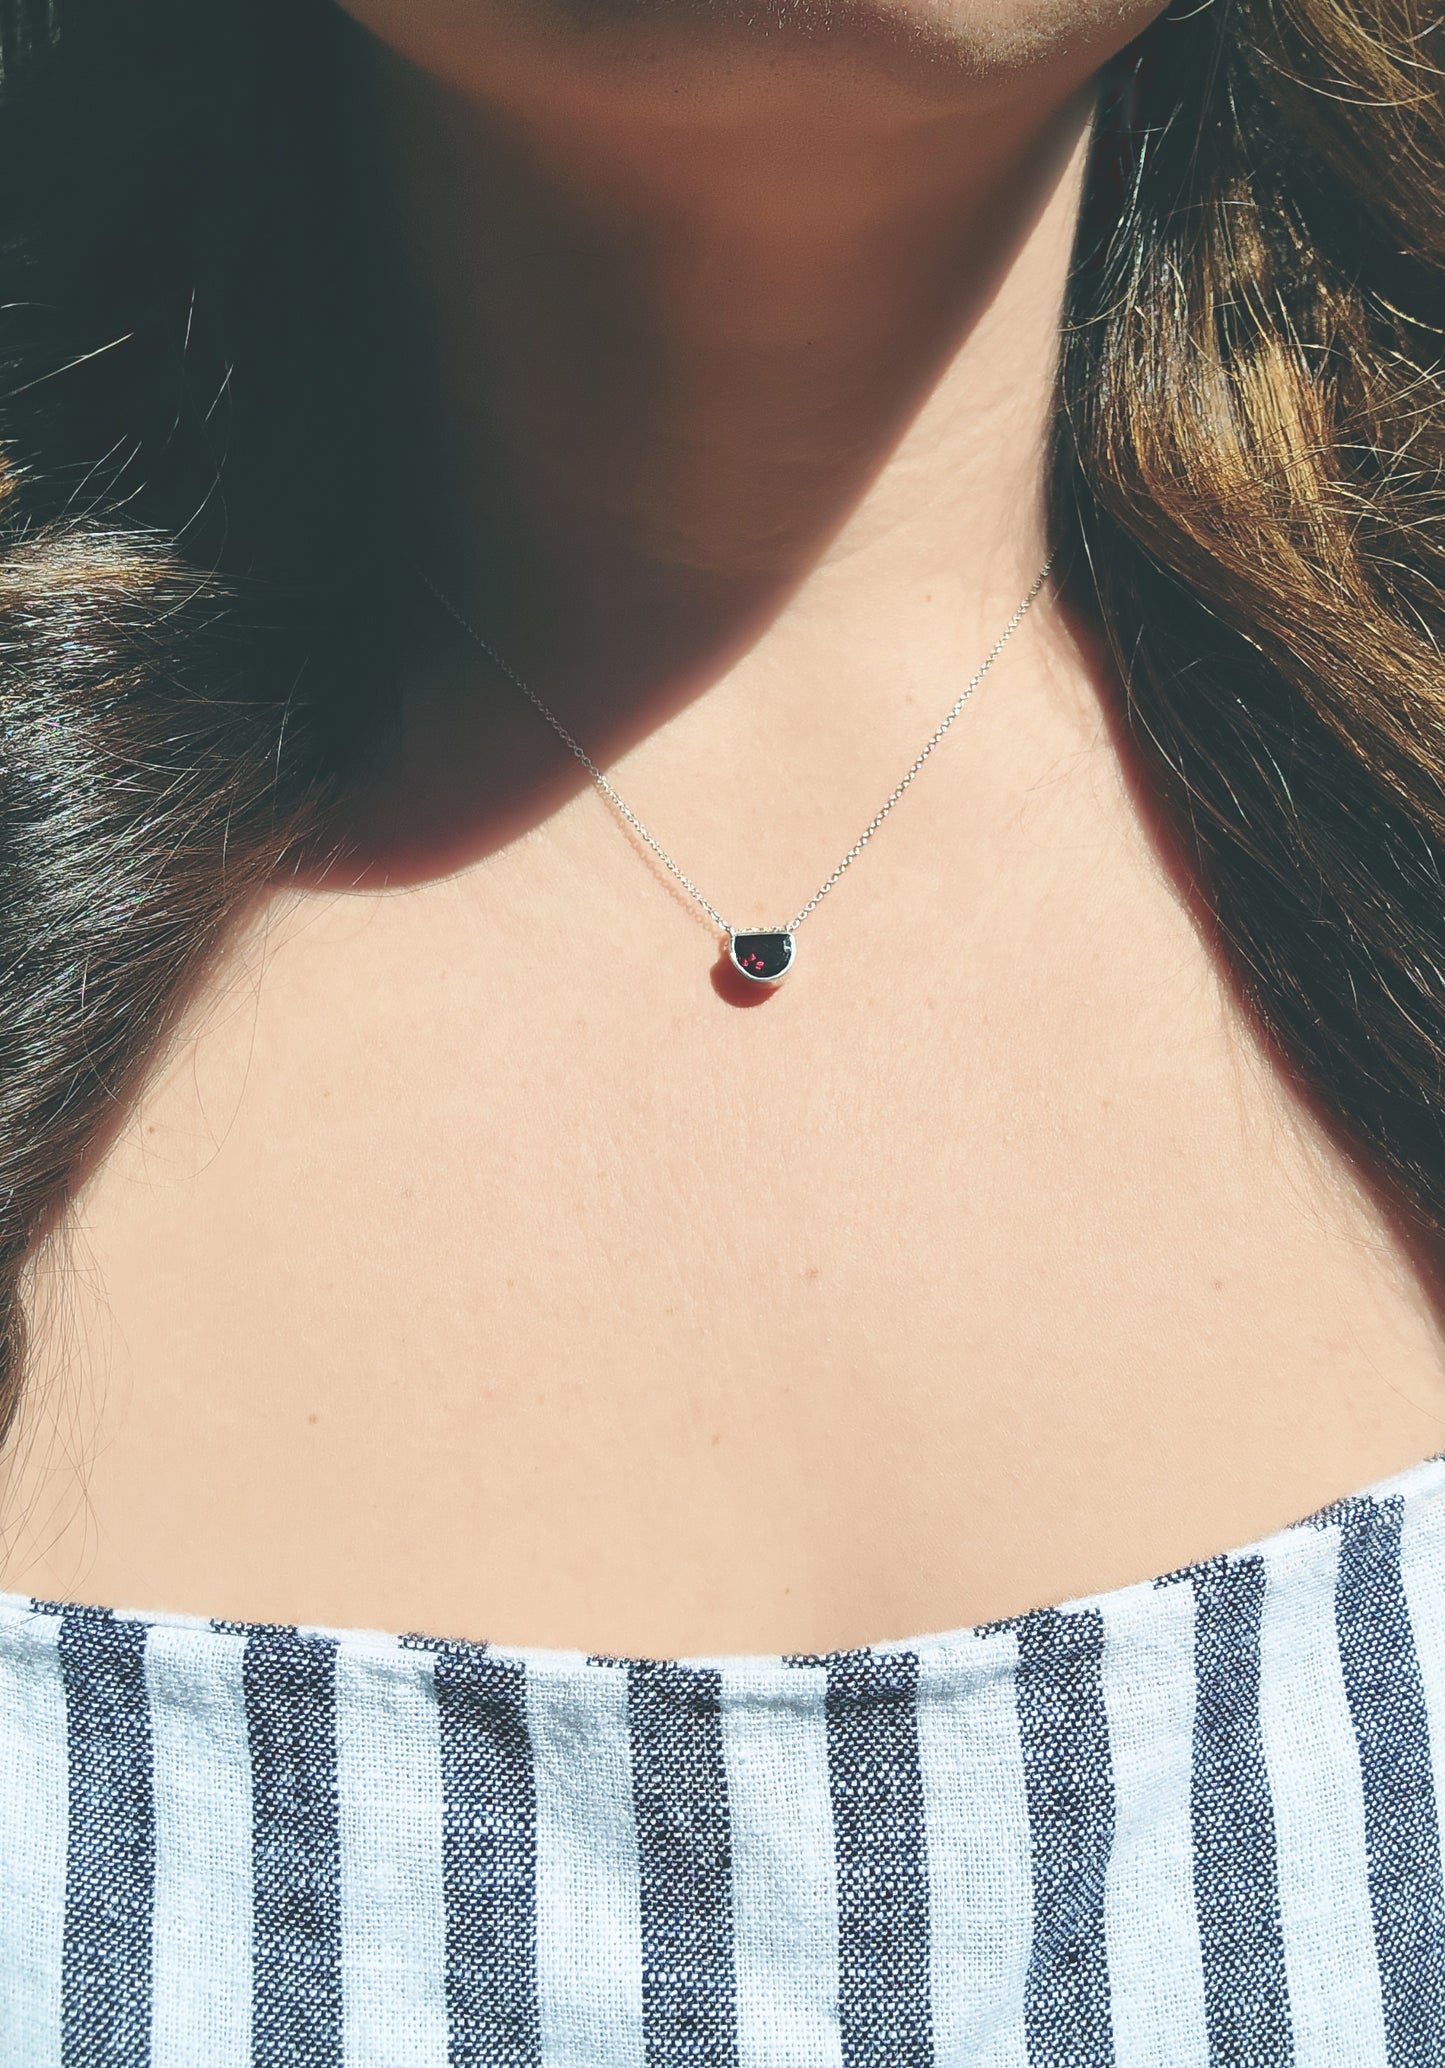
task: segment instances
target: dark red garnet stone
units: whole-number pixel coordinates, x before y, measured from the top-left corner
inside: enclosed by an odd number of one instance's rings
[[[730,938],[730,955],[735,966],[747,977],[761,983],[775,982],[787,973],[793,958],[793,937],[788,931],[735,934]]]

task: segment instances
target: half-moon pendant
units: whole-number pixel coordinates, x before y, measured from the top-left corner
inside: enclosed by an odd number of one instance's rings
[[[729,956],[734,967],[751,982],[763,985],[777,984],[789,971],[794,960],[794,935],[789,931],[738,932],[729,930]]]

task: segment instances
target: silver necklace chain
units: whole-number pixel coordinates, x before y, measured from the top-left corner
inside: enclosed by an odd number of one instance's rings
[[[428,589],[504,675],[524,694],[589,772],[595,783],[665,866],[723,931],[731,936],[737,933],[711,904],[631,810],[587,752],[490,642],[479,632],[422,568],[414,569]],[[978,686],[1026,614],[1051,571],[1055,555],[1050,555],[988,654],[899,783],[823,884],[785,929],[767,930],[792,934],[841,877],[906,790]]]

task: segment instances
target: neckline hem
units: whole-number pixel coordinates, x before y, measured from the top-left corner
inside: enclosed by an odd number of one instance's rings
[[[1215,1570],[1255,1557],[1280,1558],[1297,1544],[1303,1552],[1309,1533],[1346,1521],[1352,1513],[1393,1500],[1411,1500],[1429,1491],[1445,1499],[1445,1450],[1338,1497],[1251,1540],[1145,1578],[976,1623],[819,1653],[755,1651],[654,1657],[450,1637],[422,1632],[389,1632],[362,1625],[280,1624],[163,1610],[104,1606],[0,1591],[0,1620],[70,1617],[243,1637],[281,1632],[330,1642],[349,1653],[408,1650],[564,1669],[588,1665],[643,1669],[714,1670],[741,1674],[867,1656],[926,1656],[971,1649],[977,1642],[1041,1618],[1115,1611],[1202,1571]]]

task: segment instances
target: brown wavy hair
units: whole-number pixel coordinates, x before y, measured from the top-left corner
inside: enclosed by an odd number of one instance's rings
[[[25,1270],[162,1050],[202,971],[266,887],[332,846],[347,757],[386,698],[386,653],[367,514],[386,503],[385,460],[364,438],[366,365],[347,339],[346,223],[332,186],[332,39],[351,25],[321,0],[0,0],[0,1429],[13,1413],[23,1369]],[[1052,511],[1071,601],[1101,627],[1118,665],[1121,720],[1253,1014],[1285,1065],[1427,1237],[1445,1236],[1445,688],[1440,647],[1445,406],[1445,115],[1437,11],[1418,0],[1179,0],[1104,71],[1061,342]]]

